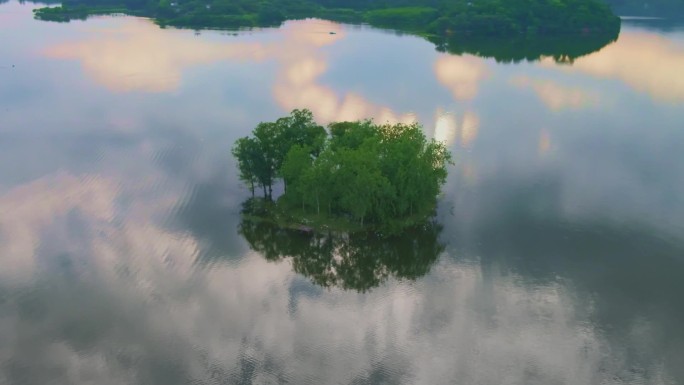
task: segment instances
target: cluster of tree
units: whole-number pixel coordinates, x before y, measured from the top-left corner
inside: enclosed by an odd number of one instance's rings
[[[125,13],[130,13],[127,8],[121,7],[97,7],[77,6],[73,7],[61,6],[56,7],[47,7],[34,10],[34,15],[42,20],[58,22],[69,22],[72,20],[86,20],[89,16],[118,14]]]
[[[336,122],[329,125],[330,134],[314,122],[312,113],[307,110],[294,110],[291,115],[272,122],[260,123],[253,131],[253,136],[237,139],[232,151],[237,160],[241,178],[253,191],[260,186],[266,199],[272,199],[272,187],[277,179],[283,179],[285,192],[278,200],[279,208],[301,219],[311,214],[329,224],[336,220],[348,221],[362,227],[372,227],[393,231],[423,220],[432,214],[440,190],[446,179],[450,154],[443,144],[426,138],[419,124],[376,125],[370,121]]]
[[[315,122],[311,111],[294,109],[289,116],[280,118],[273,122],[260,122],[252,132],[252,136],[238,139],[234,145],[232,152],[237,161],[241,179],[248,184],[253,196],[257,187],[262,187],[265,198],[272,199],[272,188],[277,179],[282,177],[282,169],[289,152],[293,147],[306,148],[308,152],[307,156],[314,157],[319,155],[325,143],[327,134],[324,128]]]
[[[265,215],[258,209],[264,204],[258,199],[249,199],[243,205],[242,219],[239,226],[239,232],[249,244],[252,249],[260,253],[269,261],[279,261],[290,257],[294,271],[309,278],[313,283],[326,287],[336,287],[364,292],[380,285],[391,277],[414,280],[428,273],[431,267],[446,247],[438,240],[442,226],[433,219],[416,224],[397,235],[384,237],[372,232],[340,233],[330,232],[306,232],[285,228],[264,220],[252,220],[254,216]]]
[[[448,31],[447,35],[458,34],[486,36],[510,36],[521,35],[540,36],[610,32],[618,30],[620,25],[620,19],[613,15],[609,7],[600,1],[574,0],[556,0],[550,1],[528,0],[474,0],[476,1],[448,2],[449,6],[444,8],[437,19],[429,27],[432,33],[438,34],[443,31]]]
[[[102,10],[125,9],[130,13],[155,18],[159,24],[193,28],[232,28],[280,25],[284,20],[316,17],[347,22],[368,24],[416,34],[444,36],[455,34],[490,36],[568,34],[617,30],[620,21],[601,0],[268,0],[64,0],[62,6],[50,11],[43,9],[36,11],[36,17],[47,20],[62,20],[73,15],[82,15],[86,7],[93,13],[103,13]],[[75,7],[81,10],[74,12]]]

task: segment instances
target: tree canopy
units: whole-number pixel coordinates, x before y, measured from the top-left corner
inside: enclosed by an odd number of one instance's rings
[[[278,199],[276,210],[296,223],[321,223],[329,226],[333,223],[348,223],[358,228],[373,227],[389,231],[395,231],[424,219],[433,213],[441,187],[447,178],[447,166],[451,160],[451,155],[443,144],[426,138],[420,124],[376,124],[371,121],[335,122],[328,125],[329,132],[314,122],[312,113],[307,110],[294,110],[291,115],[273,122],[260,122],[250,136],[238,139],[232,150],[242,179],[254,194],[256,187],[261,187],[265,199],[272,200],[272,186],[279,180],[283,180],[285,193]]]
[[[325,129],[313,120],[313,114],[308,110],[300,110],[294,109],[289,116],[281,118],[273,122],[265,122],[259,123],[252,133],[252,137],[244,137],[237,140],[231,152],[237,160],[240,173],[240,179],[248,184],[253,194],[256,186],[260,186],[264,192],[264,197],[271,198],[272,194],[272,187],[276,180],[282,177],[283,165],[290,149],[297,146],[307,148],[307,155],[315,156],[319,154],[324,143],[326,134]]]

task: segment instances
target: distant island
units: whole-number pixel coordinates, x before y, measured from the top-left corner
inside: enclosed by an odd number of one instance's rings
[[[271,122],[262,122],[253,131],[252,136],[238,139],[232,150],[237,162],[241,180],[248,185],[254,197],[256,189],[262,189],[264,199],[251,204],[253,219],[269,221],[280,226],[306,231],[327,230],[350,232],[370,230],[385,233],[395,233],[422,222],[433,215],[440,190],[446,180],[447,166],[451,161],[451,155],[442,143],[426,139],[421,126],[417,124],[375,124],[371,121],[335,122],[328,125],[329,133],[314,121],[312,112],[305,110],[294,110],[290,115]],[[284,192],[274,203],[272,189],[277,180],[282,180]]]
[[[35,10],[35,17],[42,20],[55,21],[66,21],[86,18],[91,15],[121,13],[153,18],[159,25],[198,29],[210,28],[229,29],[276,26],[287,20],[295,19],[318,18],[348,23],[367,24],[432,38],[460,36],[477,37],[495,37],[537,36],[613,34],[619,31],[620,21],[605,3],[597,0],[363,0],[145,0],[64,0],[61,6]]]

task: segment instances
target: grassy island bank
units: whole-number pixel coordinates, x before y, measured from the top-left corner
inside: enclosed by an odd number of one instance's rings
[[[317,18],[350,23],[362,23],[424,36],[496,36],[500,37],[566,35],[613,33],[619,30],[620,20],[613,14],[608,6],[598,0],[378,0],[364,1],[352,0],[107,0],[64,0],[61,7],[43,8],[34,11],[38,19],[52,21],[68,21],[72,19],[83,19],[95,14],[123,13],[154,18],[159,25],[198,29],[209,28],[230,29],[275,26],[292,19]]]

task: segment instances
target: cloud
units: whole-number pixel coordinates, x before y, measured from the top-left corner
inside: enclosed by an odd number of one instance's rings
[[[480,124],[479,116],[474,112],[469,110],[464,113],[459,124],[457,115],[452,113],[444,113],[440,110],[437,110],[435,120],[435,131],[434,138],[438,141],[442,141],[448,146],[457,144],[465,148],[471,147],[478,135]]]
[[[113,217],[113,200],[116,195],[117,186],[107,180],[96,177],[79,178],[65,173],[58,173],[12,189],[0,197],[0,265],[0,278],[4,282],[25,282],[35,273],[36,263],[35,255],[41,245],[42,229],[53,224],[59,216],[63,216],[76,208],[95,221],[108,221]]]
[[[221,44],[191,37],[183,31],[161,29],[149,20],[136,18],[127,18],[118,23],[116,29],[100,28],[88,31],[86,39],[74,42],[61,43],[45,50],[45,55],[52,58],[72,60],[78,60],[88,75],[112,91],[121,92],[137,91],[154,92],[166,92],[178,88],[181,82],[183,71],[189,67],[228,59],[241,60],[262,60],[265,55],[265,48],[260,44],[242,43]]]
[[[318,78],[328,70],[328,58],[319,48],[334,43],[344,38],[344,30],[338,24],[324,21],[288,23],[283,30],[284,41],[279,49],[281,53],[277,54],[280,68],[273,90],[273,97],[282,108],[288,110],[305,107],[310,109],[321,122],[349,120],[357,120],[372,118],[379,122],[408,122],[415,121],[415,116],[411,114],[396,114],[391,108],[370,102],[361,95],[351,92],[339,94],[330,87],[320,84]],[[337,32],[331,35],[328,31]]]
[[[562,85],[550,80],[533,79],[524,75],[511,78],[510,84],[522,89],[527,88],[533,89],[539,98],[547,107],[553,111],[557,111],[565,109],[579,109],[591,106],[597,106],[599,103],[599,98],[596,94],[578,87],[569,87]]]
[[[463,56],[441,55],[434,64],[434,71],[438,81],[452,92],[454,99],[463,101],[474,99],[477,94],[480,82],[488,77],[490,72],[483,59],[472,56]]]
[[[334,384],[360,382],[379,377],[390,383],[433,384],[458,377],[463,383],[566,384],[610,383],[632,368],[621,359],[621,346],[611,346],[586,318],[585,307],[563,283],[530,283],[519,277],[456,261],[447,255],[425,279],[411,283],[394,280],[368,293],[315,288],[293,273],[289,262],[271,263],[250,251],[239,262],[197,266],[198,241],[186,233],[166,230],[151,220],[172,208],[174,203],[138,192],[130,210],[114,209],[121,196],[136,192],[118,189],[116,179],[58,174],[20,186],[2,197],[2,225],[3,249],[15,250],[15,258],[2,260],[3,270],[20,261],[54,258],[64,245],[77,244],[67,255],[68,266],[79,266],[79,274],[68,273],[69,268],[35,271],[30,282],[37,282],[27,294],[18,295],[3,277],[1,288],[14,299],[4,304],[0,323],[0,361],[9,362],[13,370],[2,370],[7,383],[17,382],[16,374],[29,383],[78,384],[152,383],[181,384],[194,381],[275,382],[283,378],[292,383]],[[664,371],[655,369],[631,374],[636,382],[667,383]],[[87,231],[64,231],[66,212],[76,215]],[[30,305],[39,312],[24,311]]]
[[[621,33],[617,42],[606,47],[597,53],[576,59],[572,66],[557,66],[548,59],[543,62],[546,66],[573,72],[583,72],[600,78],[618,79],[638,91],[646,93],[657,100],[673,102],[679,102],[684,100],[684,78],[681,74],[684,67],[684,46],[675,42],[671,39],[652,32],[629,30]]]
[[[552,144],[550,135],[548,130],[544,129],[543,129],[541,130],[540,130],[538,146],[538,150],[540,155],[544,155],[544,154],[548,153],[551,148]]]
[[[290,21],[277,31],[276,41],[238,42],[213,42],[193,37],[185,31],[161,29],[146,19],[127,18],[118,22],[116,28],[97,28],[89,32],[89,37],[84,40],[59,44],[44,50],[47,57],[79,61],[88,75],[100,84],[115,92],[143,91],[148,92],[169,92],[177,89],[181,83],[184,70],[194,66],[228,60],[242,60],[250,62],[273,60],[279,64],[277,77],[272,90],[274,99],[283,109],[310,108],[323,123],[339,120],[355,120],[373,118],[380,122],[408,122],[416,120],[413,114],[396,114],[391,108],[368,101],[363,96],[352,92],[338,93],[330,87],[320,84],[318,78],[328,70],[328,59],[320,48],[344,39],[345,31],[339,24],[320,20]]]
[[[516,277],[484,277],[476,267],[462,265],[439,266],[434,281],[425,281],[413,287],[394,282],[365,296],[334,290],[323,296],[291,297],[288,289],[296,281],[287,264],[270,264],[255,254],[234,267],[216,266],[212,270],[181,278],[156,258],[150,258],[156,271],[146,270],[148,290],[140,290],[141,277],[111,276],[90,293],[77,295],[76,299],[96,295],[85,302],[102,300],[118,322],[102,325],[87,346],[87,354],[79,353],[79,341],[40,334],[43,330],[32,320],[17,320],[18,337],[14,345],[3,345],[5,349],[31,343],[23,352],[38,352],[28,357],[18,350],[4,355],[37,368],[52,367],[52,383],[82,384],[131,381],[138,383],[164,374],[154,362],[172,362],[177,373],[171,384],[186,381],[208,381],[212,378],[235,382],[247,380],[269,382],[283,377],[294,383],[338,384],[359,381],[380,374],[390,383],[433,384],[460,377],[464,383],[547,383],[577,384],[608,383],[625,369],[617,353],[610,352],[600,334],[576,315],[572,299],[563,288],[555,285],[527,287],[515,281]],[[71,315],[50,307],[45,324],[88,324],[98,321],[98,315],[86,309]],[[68,301],[69,290],[57,290],[50,299],[57,305]],[[126,367],[120,356],[134,358],[135,365]],[[129,325],[126,329],[118,328],[117,323]],[[27,341],[29,333],[39,333]],[[35,375],[47,373],[37,369]]]

